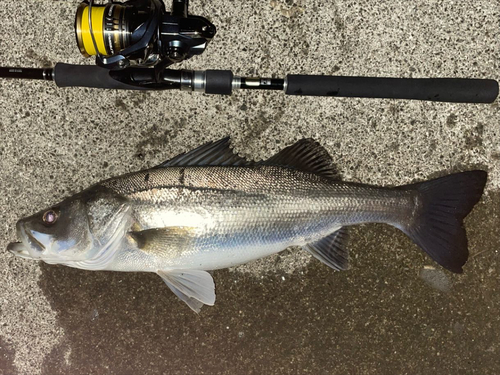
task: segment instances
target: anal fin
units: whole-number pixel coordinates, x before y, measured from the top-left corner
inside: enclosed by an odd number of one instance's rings
[[[316,258],[326,265],[336,270],[345,270],[349,268],[348,255],[348,251],[345,245],[348,239],[347,227],[341,227],[340,229],[316,242],[305,245],[304,249],[308,251]]]
[[[215,302],[215,285],[212,277],[208,272],[201,270],[170,270],[166,271],[157,271],[158,274],[172,291],[194,311],[199,313],[203,305],[208,305],[213,306]]]

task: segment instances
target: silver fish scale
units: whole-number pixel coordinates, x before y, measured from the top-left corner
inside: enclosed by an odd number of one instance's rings
[[[102,184],[130,200],[136,223],[143,229],[181,227],[193,228],[192,241],[185,242],[185,248],[162,252],[160,263],[162,267],[216,269],[242,263],[278,252],[292,245],[301,245],[321,239],[342,226],[368,222],[398,223],[410,220],[416,197],[414,192],[332,181],[319,176],[287,168],[271,166],[256,166],[252,167],[173,167],[141,171],[107,181]]]

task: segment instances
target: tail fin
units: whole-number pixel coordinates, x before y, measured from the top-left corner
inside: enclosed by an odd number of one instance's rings
[[[401,229],[434,260],[446,269],[456,273],[463,273],[462,267],[466,262],[468,258],[467,238],[463,225],[463,221],[481,197],[487,178],[487,172],[477,170],[454,174],[433,180],[403,187],[405,189],[410,189],[419,191],[418,206],[414,219],[410,225]]]

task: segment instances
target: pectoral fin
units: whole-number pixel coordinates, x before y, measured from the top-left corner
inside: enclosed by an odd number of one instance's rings
[[[189,246],[195,235],[196,228],[190,227],[167,227],[163,228],[151,229],[141,231],[128,232],[130,237],[141,251],[159,256],[170,256],[176,252],[182,251]]]
[[[170,270],[166,271],[157,271],[158,275],[161,276],[164,281],[171,290],[194,311],[198,313],[203,305],[208,305],[213,306],[215,302],[215,285],[212,277],[208,272],[200,270]]]

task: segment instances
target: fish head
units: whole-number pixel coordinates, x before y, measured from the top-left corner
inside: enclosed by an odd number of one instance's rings
[[[17,236],[20,242],[10,243],[7,249],[17,256],[28,259],[43,260],[49,263],[62,263],[66,260],[80,260],[85,258],[85,254],[94,247],[94,239],[91,232],[86,204],[80,196],[68,199],[56,205],[43,210],[31,216],[19,220],[16,225]]]
[[[19,242],[8,244],[8,250],[17,256],[28,259],[41,260],[51,264],[63,264],[79,268],[84,268],[83,262],[92,261],[94,269],[102,269],[105,265],[97,259],[105,259],[109,261],[112,254],[120,245],[120,241],[124,238],[132,222],[129,205],[124,199],[103,188],[93,188],[68,198],[60,203],[43,210],[31,216],[19,220],[16,225],[17,235]]]

